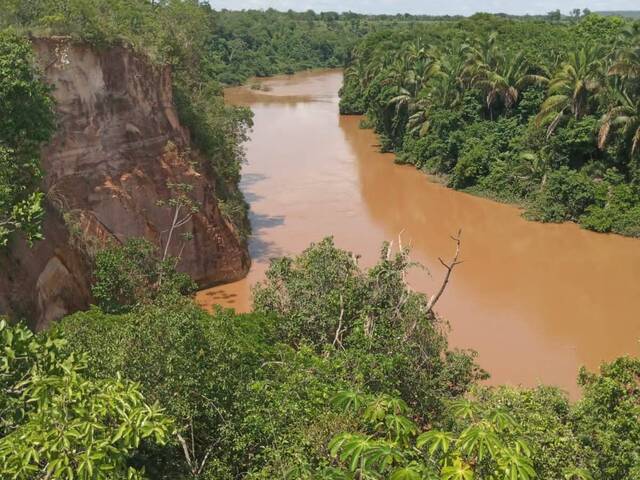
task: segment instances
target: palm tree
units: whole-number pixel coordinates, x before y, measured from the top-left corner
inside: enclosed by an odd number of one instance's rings
[[[466,52],[467,62],[467,66],[466,73],[469,78],[473,78],[474,74],[483,69],[494,69],[497,65],[500,59],[501,54],[497,42],[497,32],[492,32],[491,34],[472,45],[468,47]]]
[[[630,146],[630,156],[637,154],[640,150],[640,96],[632,97],[625,90],[616,91],[616,105],[609,109],[602,119],[598,139],[598,146],[602,149],[606,144],[612,130],[618,131]]]
[[[454,43],[446,46],[442,52],[432,48],[428,53],[429,62],[424,64],[420,75],[422,79],[422,88],[414,98],[410,106],[407,124],[407,131],[413,134],[426,135],[429,129],[428,110],[434,106],[446,106],[454,108],[460,105],[464,94],[465,87],[465,71],[470,50],[469,44],[463,43]],[[421,69],[418,65],[417,70]]]
[[[438,59],[438,71],[435,72],[430,82],[430,94],[434,104],[445,105],[454,107],[460,104],[465,88],[465,70],[467,66],[467,57],[470,48],[468,44],[463,43],[461,44],[453,44],[446,47],[442,53],[435,52],[434,57]]]
[[[618,76],[624,80],[640,80],[640,34],[637,46],[625,48],[621,50],[608,71],[608,75],[614,75]]]
[[[540,179],[540,189],[542,189],[546,183],[548,173],[551,168],[550,161],[550,157],[543,151],[537,153],[529,152],[524,152],[520,154],[520,159],[521,161],[519,166],[520,178],[528,180]]]
[[[585,115],[589,109],[589,101],[592,95],[598,92],[604,77],[604,68],[602,50],[597,46],[587,46],[569,54],[567,59],[549,83],[548,97],[542,105],[541,110],[537,117],[538,124],[551,119],[546,135],[550,136],[563,118],[569,113],[577,119]]]
[[[493,118],[493,114],[494,106],[500,101],[509,112],[516,104],[521,90],[529,85],[536,84],[544,84],[548,82],[548,78],[544,75],[534,74],[530,73],[531,67],[521,52],[515,55],[511,55],[504,57],[498,59],[493,69],[484,67],[478,72],[475,84],[486,93],[485,102],[491,118]]]
[[[384,114],[385,118],[385,124],[389,126],[389,132],[392,137],[398,137],[405,123],[410,130],[415,130],[414,122],[417,114],[423,119],[428,102],[424,91],[425,87],[440,71],[439,62],[423,48],[418,48],[413,44],[408,47],[407,54],[397,61],[392,67],[385,82],[387,82],[397,90],[397,94],[388,101]]]

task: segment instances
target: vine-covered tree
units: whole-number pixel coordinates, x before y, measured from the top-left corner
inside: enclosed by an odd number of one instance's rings
[[[44,213],[42,203],[44,194],[39,190],[42,173],[39,158],[39,149],[41,144],[49,139],[54,129],[53,101],[49,89],[41,77],[28,41],[10,30],[0,31],[0,247],[6,246],[12,233],[20,231],[30,243],[41,238],[40,224]]]

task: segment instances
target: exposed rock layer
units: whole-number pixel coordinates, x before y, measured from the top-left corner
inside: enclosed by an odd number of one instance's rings
[[[158,201],[167,201],[172,195],[168,185],[182,183],[194,186],[189,196],[200,206],[199,211],[178,233],[190,233],[192,240],[184,242],[179,238],[170,245],[170,252],[176,254],[182,249],[180,269],[188,273],[202,286],[235,280],[245,275],[250,263],[247,252],[219,211],[212,180],[197,172],[187,156],[164,152],[170,141],[179,151],[189,151],[189,133],[180,125],[173,102],[170,69],[153,66],[142,56],[120,47],[97,51],[89,46],[75,44],[64,38],[34,39],[34,47],[47,79],[53,85],[58,114],[58,128],[55,137],[43,150],[42,161],[46,175],[44,183],[48,206],[44,229],[45,239],[30,249],[20,240],[15,241],[7,255],[0,256],[0,312],[24,316],[38,329],[67,313],[88,306],[90,299],[87,249],[111,239],[121,241],[130,237],[145,237],[160,245],[164,241],[173,213],[169,207],[158,206]]]

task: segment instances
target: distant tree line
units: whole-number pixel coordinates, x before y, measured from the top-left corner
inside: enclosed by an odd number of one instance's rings
[[[519,21],[478,13],[469,19],[408,28],[400,26],[371,33],[357,45],[345,74],[341,97],[342,113],[366,113],[366,124],[379,132],[384,149],[398,153],[398,161],[411,164],[430,173],[443,175],[452,187],[523,205],[529,217],[544,221],[575,221],[592,230],[640,236],[640,24],[614,17],[604,17],[592,14],[570,23]]]

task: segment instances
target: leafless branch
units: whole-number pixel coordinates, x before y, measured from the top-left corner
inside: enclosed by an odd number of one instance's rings
[[[173,219],[165,246],[162,259],[165,260],[167,257],[169,248],[174,230],[175,230],[181,208],[181,205],[177,205],[175,209]]]
[[[439,262],[445,267],[446,273],[443,281],[438,291],[428,301],[426,314],[432,313],[433,309],[445,290],[449,282],[450,276],[454,268],[463,261],[458,260],[460,251],[462,230],[460,228],[456,236],[451,236],[451,238],[456,244],[456,251],[450,263],[446,263],[441,257],[438,257]]]
[[[196,452],[195,439],[192,418],[189,425],[190,426],[191,448],[189,448],[188,443],[180,433],[177,433],[178,440],[182,447],[187,465],[188,465],[192,475],[197,476],[201,474],[212,451],[217,442],[208,447],[201,461],[198,460]]]
[[[335,337],[333,343],[333,347],[339,346],[339,348],[343,348],[342,342],[343,324],[344,311],[343,298],[342,293],[340,296],[340,308],[341,308],[339,317],[339,321],[338,326],[335,333]]]
[[[182,446],[186,461],[190,468],[192,468],[192,463],[189,451],[189,448],[186,442],[180,433],[177,434],[177,435],[179,442]]]

